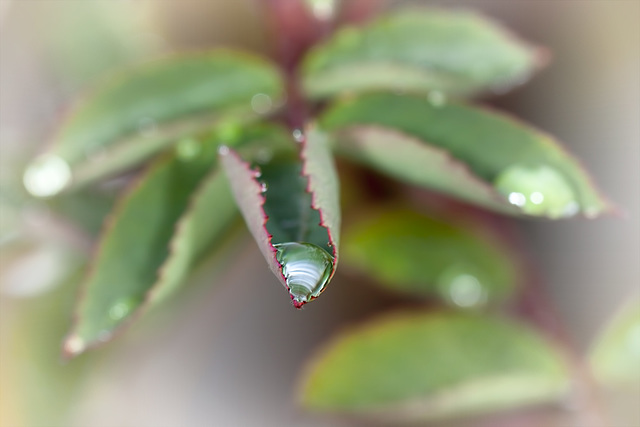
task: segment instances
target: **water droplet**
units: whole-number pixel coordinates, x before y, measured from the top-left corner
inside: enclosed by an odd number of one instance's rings
[[[544,195],[541,193],[536,191],[531,194],[529,198],[532,203],[537,204],[541,204],[544,200]]]
[[[487,291],[476,274],[472,273],[474,269],[456,264],[449,267],[440,275],[437,281],[438,289],[441,295],[447,300],[459,307],[466,308],[479,306],[487,302],[488,296]]]
[[[265,164],[269,162],[273,157],[273,153],[274,154],[272,150],[266,147],[261,147],[263,148],[258,149],[255,154],[255,161],[260,164]]]
[[[138,133],[143,137],[147,138],[154,137],[157,132],[157,127],[156,122],[153,118],[149,117],[142,117],[138,122]]]
[[[181,160],[186,161],[192,160],[197,157],[200,153],[202,148],[201,143],[197,140],[190,138],[186,138],[180,141],[179,141],[175,148],[177,157]]]
[[[484,290],[478,279],[474,276],[467,274],[463,274],[455,277],[451,282],[449,286],[449,294],[453,303],[461,307],[469,307],[476,306],[484,300]]]
[[[119,321],[128,315],[139,303],[139,299],[133,298],[124,299],[114,304],[109,310],[109,316],[111,320],[115,321]]]
[[[302,130],[298,129],[294,129],[296,130],[293,130],[292,135],[295,141],[299,143],[304,141],[304,134]]]
[[[266,193],[268,189],[268,185],[266,183],[262,183],[261,186],[261,191],[262,193]],[[259,175],[255,176],[257,177],[261,176]]]
[[[252,97],[251,102],[251,106],[254,111],[259,114],[266,114],[270,112],[272,108],[273,104],[271,98],[267,95],[262,93],[258,93]]]
[[[74,335],[67,338],[64,343],[63,348],[64,352],[70,355],[76,355],[82,352],[86,349],[86,344],[83,339],[82,339],[76,335]]]
[[[442,107],[446,102],[446,96],[443,92],[435,90],[434,91],[430,91],[427,96],[427,99],[430,104],[434,107],[439,108],[437,107]]]
[[[316,298],[324,289],[329,279],[333,269],[333,257],[321,248],[313,244],[305,243],[291,242],[287,243],[273,244],[277,251],[276,257],[278,261],[282,266],[282,272],[285,278],[289,291],[291,297],[295,306],[299,308],[306,303]]]
[[[319,20],[324,21],[330,20],[334,15],[336,7],[336,0],[306,0],[306,3],[315,17]]]
[[[224,156],[229,154],[229,149],[227,146],[223,145],[222,145],[218,147],[218,154]]]
[[[497,190],[508,198],[510,203],[521,208],[524,212],[533,215],[539,215],[554,218],[566,217],[575,214],[579,208],[575,193],[571,184],[562,173],[555,169],[545,165],[533,166],[515,164],[501,172],[494,183]]]
[[[28,192],[34,196],[39,197],[50,197],[56,195],[66,187],[71,180],[71,171],[69,166],[66,161],[59,157],[54,155],[45,155],[38,158],[31,163],[26,170],[23,177],[23,183]]]
[[[508,201],[512,204],[520,207],[524,206],[526,203],[526,198],[524,194],[517,192],[511,192],[508,197]]]

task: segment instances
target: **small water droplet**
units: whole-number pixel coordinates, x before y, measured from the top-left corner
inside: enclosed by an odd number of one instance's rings
[[[181,160],[185,161],[189,161],[195,159],[200,153],[202,148],[201,144],[198,140],[191,138],[185,138],[177,143],[175,149],[177,157]]]
[[[157,132],[157,126],[156,122],[153,118],[149,117],[142,117],[138,122],[138,132],[142,137],[147,138],[154,137]]]
[[[453,303],[461,307],[472,307],[477,305],[484,301],[485,297],[484,289],[477,278],[475,276],[467,274],[461,274],[452,279],[449,285],[449,295]]]
[[[266,114],[270,112],[273,105],[271,97],[267,95],[262,93],[258,93],[253,96],[251,100],[251,106],[254,111],[258,114]]]
[[[508,201],[512,204],[520,207],[524,206],[526,203],[526,198],[524,194],[517,192],[511,192],[508,197]]]
[[[446,102],[446,96],[443,92],[435,90],[428,92],[427,98],[428,102],[434,107],[442,107]]]
[[[66,161],[59,157],[54,155],[44,155],[33,161],[27,168],[23,177],[23,183],[28,192],[34,196],[39,197],[50,197],[56,195],[66,187],[71,182],[71,171],[69,166]]]
[[[109,311],[109,315],[110,319],[116,322],[121,320],[129,314],[132,313],[131,312],[137,304],[139,300],[134,298],[130,298],[119,301],[111,307]]]
[[[302,130],[298,129],[294,129],[292,133],[292,135],[295,141],[299,143],[304,141],[304,134]]]
[[[261,147],[263,148],[258,149],[255,154],[255,161],[260,164],[265,164],[269,162],[273,157],[273,151],[269,148],[265,147]]]
[[[436,281],[439,293],[444,297],[444,299],[457,306],[463,308],[477,307],[486,303],[488,298],[488,294],[487,290],[483,285],[478,274],[474,273],[474,269],[467,266],[457,264],[453,264],[448,267],[441,273]]]
[[[70,355],[76,355],[82,352],[86,349],[86,345],[83,339],[82,339],[76,335],[68,337],[65,341],[63,346],[64,352]]]
[[[262,193],[266,193],[268,189],[268,185],[266,183],[262,183],[261,186],[261,191]],[[258,175],[255,177],[260,177],[260,175]]]
[[[575,193],[571,184],[562,173],[551,167],[544,165],[533,166],[515,164],[501,172],[493,184],[501,194],[505,195],[510,203],[521,208],[526,213],[533,215],[540,215],[555,218],[565,217],[576,212],[579,206]]]
[[[318,20],[325,21],[332,19],[335,13],[336,5],[336,0],[306,0],[306,4],[310,9],[313,14]]]
[[[288,242],[273,245],[277,252],[276,257],[282,268],[282,272],[285,278],[289,291],[291,297],[295,306],[299,308],[306,303],[316,298],[324,289],[331,275],[333,268],[333,257],[321,248],[313,244],[309,243]]]
[[[229,154],[229,150],[230,151],[228,147],[224,145],[222,145],[218,147],[218,151],[219,155],[220,155],[224,156]]]

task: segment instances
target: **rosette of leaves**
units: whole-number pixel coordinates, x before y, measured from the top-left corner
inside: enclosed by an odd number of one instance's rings
[[[68,114],[41,155],[25,170],[24,183],[31,195],[55,201],[119,176],[137,174],[104,223],[91,264],[84,278],[71,330],[63,346],[69,357],[105,341],[149,307],[175,294],[201,259],[214,252],[240,232],[234,225],[241,215],[270,268],[298,308],[318,297],[337,271],[341,231],[340,182],[333,156],[342,157],[347,168],[355,162],[401,183],[422,187],[499,214],[528,218],[598,217],[611,209],[579,165],[552,137],[524,122],[472,102],[472,96],[504,91],[527,80],[545,61],[544,51],[519,39],[498,24],[470,12],[422,9],[393,12],[360,26],[344,26],[305,52],[294,71],[278,67],[278,63],[251,53],[223,50],[168,57],[125,70],[95,86]],[[513,326],[501,316],[447,310],[441,313],[422,312],[383,318],[338,340],[309,368],[301,393],[303,405],[316,410],[412,420],[491,411],[556,399],[566,393],[569,381],[564,360],[552,344],[524,325]],[[345,227],[344,266],[393,291],[458,307],[498,307],[517,291],[517,261],[491,232],[393,207],[384,212],[361,213]],[[289,118],[302,105],[317,113],[291,127]]]

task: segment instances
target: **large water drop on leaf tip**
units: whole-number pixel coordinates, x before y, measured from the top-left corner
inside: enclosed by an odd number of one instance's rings
[[[330,278],[334,263],[334,258],[323,249],[311,243],[295,242],[273,244],[277,251],[276,255],[277,261],[281,264],[284,277],[295,308],[300,308],[306,303],[316,298],[324,289]]]
[[[58,156],[47,154],[36,159],[29,165],[24,174],[23,181],[25,187],[31,195],[44,198],[54,196],[61,192],[70,182],[72,177],[70,168],[66,161]]]

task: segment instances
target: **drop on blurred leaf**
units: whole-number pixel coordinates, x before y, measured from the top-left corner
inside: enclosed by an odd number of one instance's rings
[[[232,116],[237,121],[254,120],[257,116],[251,103],[258,94],[274,103],[281,103],[283,85],[279,73],[271,64],[257,57],[230,51],[214,51],[210,53],[187,55],[162,59],[124,71],[95,88],[72,112],[61,125],[46,153],[28,167],[24,177],[26,187],[34,196],[45,197],[52,196],[71,186],[82,185],[134,166],[159,150],[181,138],[215,127],[216,121]]]
[[[453,101],[435,105],[427,97],[378,93],[363,95],[337,102],[325,112],[320,121],[323,129],[334,133],[337,150],[358,161],[407,181],[423,185],[500,212],[511,213],[519,212],[530,215],[557,218],[581,213],[588,217],[595,217],[610,210],[611,206],[597,191],[580,165],[548,136],[534,128],[493,111]],[[375,130],[357,134],[354,142],[353,132],[345,137],[340,134],[355,127],[372,125],[404,134],[412,138],[393,138],[393,148],[378,141]],[[446,151],[453,160],[448,163],[432,160],[427,166],[439,165],[443,169],[448,166],[456,170],[437,174],[422,171],[414,158],[426,159],[434,156],[432,147]],[[483,188],[476,180],[481,180],[492,189]],[[463,164],[470,171],[465,175],[460,169]],[[496,200],[496,193],[501,193],[502,202]],[[396,152],[385,156],[381,153],[392,150]],[[412,167],[401,167],[405,162]]]
[[[388,289],[414,295],[429,296],[440,295],[445,301],[460,307],[480,306],[487,302],[504,299],[511,293],[517,283],[516,260],[498,241],[496,236],[487,236],[469,227],[436,220],[408,210],[395,208],[379,212],[373,211],[359,216],[357,222],[347,229],[343,237],[343,264],[370,276],[372,280]]]

